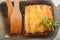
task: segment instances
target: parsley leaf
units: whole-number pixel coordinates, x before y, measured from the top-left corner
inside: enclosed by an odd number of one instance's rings
[[[54,31],[54,27],[57,25],[59,25],[58,21],[55,20],[52,22],[49,17],[43,17],[43,19],[42,23],[39,23],[45,26],[52,26],[52,30]]]

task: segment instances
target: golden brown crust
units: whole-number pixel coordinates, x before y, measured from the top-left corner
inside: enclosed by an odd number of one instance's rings
[[[26,6],[25,9],[25,30],[27,34],[30,33],[35,34],[37,32],[42,33],[48,30],[51,31],[51,27],[43,27],[45,26],[41,25],[38,24],[42,22],[42,18],[46,16],[50,18],[52,22],[53,18],[52,9],[52,7],[48,5],[28,5],[30,6]]]

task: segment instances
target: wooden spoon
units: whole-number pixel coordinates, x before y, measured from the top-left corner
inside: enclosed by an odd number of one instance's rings
[[[10,18],[10,24],[11,34],[20,34],[21,33],[22,25],[22,18],[21,13],[19,9],[19,1],[18,0],[14,0],[14,8]]]
[[[13,6],[10,0],[6,0],[6,2],[8,9],[8,17],[9,19],[13,10]]]

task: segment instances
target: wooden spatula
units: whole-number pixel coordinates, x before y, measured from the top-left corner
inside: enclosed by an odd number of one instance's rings
[[[8,17],[9,19],[13,10],[13,6],[10,0],[6,0],[6,2],[8,9]]]
[[[14,0],[14,8],[10,18],[10,24],[11,34],[20,34],[21,33],[22,25],[22,18],[21,13],[19,9],[19,1],[18,0]]]

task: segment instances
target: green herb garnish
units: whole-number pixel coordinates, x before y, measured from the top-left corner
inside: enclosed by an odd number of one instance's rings
[[[52,30],[54,31],[55,26],[59,25],[58,21],[55,20],[52,22],[49,17],[43,17],[43,19],[42,23],[39,23],[45,26],[52,26]]]
[[[53,23],[53,26],[59,25],[58,21],[55,20]]]
[[[45,24],[45,26],[48,26],[52,24],[50,20],[50,18],[46,17],[44,17],[43,20],[43,24]]]

